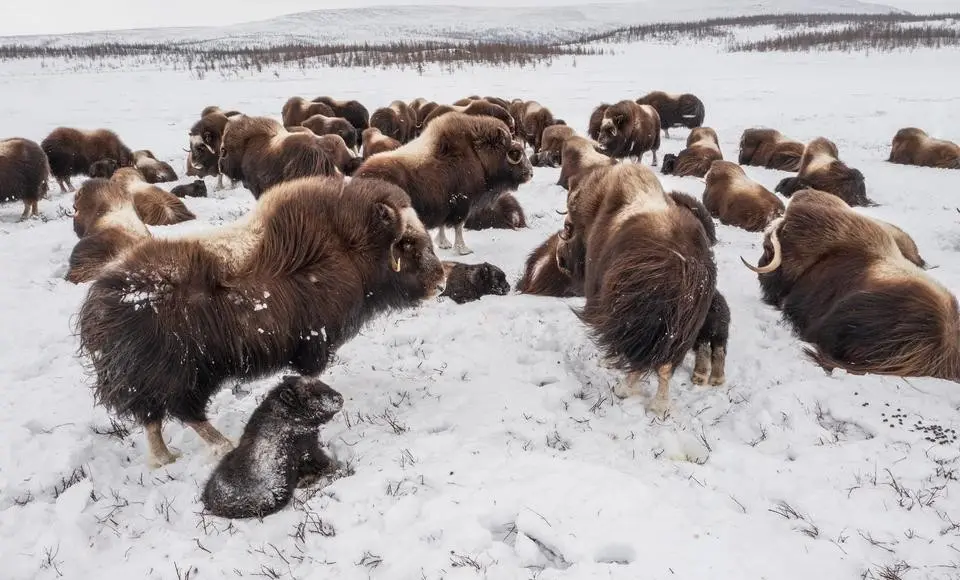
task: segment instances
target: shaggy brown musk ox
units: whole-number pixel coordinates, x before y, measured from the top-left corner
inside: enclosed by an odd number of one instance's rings
[[[289,127],[300,126],[302,122],[315,115],[323,115],[329,117],[335,117],[334,110],[324,103],[312,102],[300,97],[292,97],[285,102],[282,108],[281,114],[283,126],[289,128]]]
[[[693,128],[688,136],[686,148],[676,155],[670,154],[665,155],[662,164],[662,173],[666,175],[704,177],[713,162],[723,158],[716,132],[712,128],[702,127]]]
[[[413,110],[403,101],[395,100],[387,107],[380,108],[374,111],[369,120],[370,126],[377,128],[385,135],[395,139],[403,143],[407,143],[416,137],[417,118]]]
[[[747,266],[758,273],[764,302],[780,310],[801,340],[813,345],[804,352],[828,372],[838,367],[855,374],[876,374],[909,377],[934,377],[960,382],[960,314],[955,296],[904,255],[889,227],[859,213],[832,194],[813,190],[796,192],[783,217],[773,222],[764,234],[763,251],[759,267]]]
[[[561,171],[557,184],[566,189],[572,189],[576,184],[577,179],[598,167],[614,165],[617,161],[601,151],[599,144],[594,141],[578,136],[574,136],[567,139],[564,143],[561,156],[562,160]]]
[[[638,381],[654,370],[659,375],[659,387],[650,409],[662,417],[670,409],[669,384],[675,369],[695,345],[704,326],[716,293],[716,268],[711,247],[715,240],[712,221],[697,201],[683,194],[666,195],[655,174],[647,167],[637,164],[619,164],[611,167],[598,168],[583,178],[568,197],[568,211],[557,248],[557,263],[575,279],[583,280],[585,306],[578,314],[586,325],[605,358],[615,367],[628,373],[627,381],[614,390],[619,397],[626,397],[638,393]]]
[[[81,346],[96,377],[95,399],[118,415],[131,416],[145,426],[152,463],[158,465],[176,460],[162,439],[161,423],[167,415],[184,422],[218,452],[232,444],[208,422],[205,411],[208,400],[227,380],[258,378],[290,367],[300,375],[316,376],[323,372],[338,348],[355,335],[367,321],[384,312],[415,305],[442,292],[445,273],[427,233],[402,189],[379,180],[352,179],[349,183],[330,177],[293,180],[274,187],[242,221],[204,235],[177,239],[153,239],[139,244],[98,276],[77,316]]]
[[[611,105],[607,103],[601,103],[591,113],[588,123],[588,130],[587,134],[589,138],[595,141],[599,138],[600,130],[604,115],[606,111]]]
[[[660,121],[657,111],[649,105],[639,105],[627,99],[610,106],[604,111],[597,140],[609,156],[619,159],[633,157],[639,162],[647,151],[653,154],[652,165],[657,166],[657,152],[660,146]]]
[[[120,168],[119,164],[113,159],[108,158],[106,159],[102,159],[90,165],[89,171],[87,172],[89,177],[107,179],[111,178],[116,171]]]
[[[87,181],[81,186],[74,199],[73,229],[80,239],[73,249],[69,258],[69,266],[65,279],[72,283],[77,284],[95,279],[104,267],[128,248],[151,236],[146,226],[138,216],[131,197],[119,183],[99,178],[94,178]]]
[[[531,161],[534,166],[541,167],[557,167],[561,165],[562,161],[562,153],[563,147],[567,139],[576,135],[575,131],[571,127],[564,125],[553,125],[544,129],[541,141],[541,149],[531,157]]]
[[[582,281],[577,281],[572,278],[569,272],[560,268],[557,259],[557,248],[560,241],[561,231],[552,235],[543,243],[530,253],[526,261],[524,273],[516,288],[518,292],[535,295],[559,297],[570,297],[583,296]]]
[[[356,155],[353,151],[349,149],[344,141],[339,135],[331,134],[316,137],[326,155],[337,169],[343,174],[350,177],[362,163],[364,158]]]
[[[312,100],[316,103],[323,103],[330,107],[334,114],[331,116],[341,117],[347,119],[358,131],[362,131],[370,126],[369,124],[370,116],[366,107],[356,100],[348,100],[344,101],[334,99],[328,96],[321,96]]]
[[[950,141],[932,138],[924,131],[918,128],[905,128],[898,131],[894,137],[892,143],[891,151],[888,161],[893,163],[945,169],[960,169],[960,146]]]
[[[774,190],[788,197],[798,190],[810,188],[834,194],[851,206],[876,206],[867,196],[864,176],[859,170],[851,168],[839,160],[838,150],[835,144],[826,138],[821,137],[809,142],[805,148],[797,176],[781,180]]]
[[[455,303],[460,304],[478,300],[482,297],[488,295],[504,296],[510,292],[510,286],[502,269],[492,264],[485,262],[481,264],[467,264],[455,262],[442,262],[446,275],[446,286],[444,291],[441,295],[452,299]]]
[[[740,165],[760,166],[766,168],[794,172],[799,171],[801,160],[805,147],[803,143],[787,138],[777,130],[764,128],[752,128],[744,131],[741,137],[738,161]]]
[[[403,144],[397,140],[385,135],[376,127],[370,127],[363,131],[362,140],[363,144],[362,151],[364,160],[373,155],[384,152],[399,149]]]
[[[175,195],[147,182],[142,174],[135,168],[120,168],[110,179],[121,186],[132,199],[137,215],[146,225],[155,226],[172,225],[197,218],[184,204],[182,200]]]
[[[519,112],[519,116],[516,120],[517,124],[517,134],[523,138],[533,149],[535,154],[541,150],[544,129],[557,123],[551,111],[546,107],[536,101],[525,101],[522,106],[517,108]]]
[[[484,100],[475,100],[463,105],[441,105],[433,108],[424,118],[421,125],[421,130],[427,126],[435,119],[445,114],[453,112],[457,112],[468,115],[487,116],[496,118],[504,122],[512,134],[516,134],[516,126],[514,118],[507,110],[500,106]]]
[[[59,127],[51,132],[41,143],[41,147],[47,156],[51,175],[55,178],[63,192],[72,191],[71,177],[80,174],[89,175],[91,165],[103,159],[112,159],[121,167],[131,166],[133,160],[131,151],[114,132],[104,129],[85,131],[64,127]]]
[[[326,135],[337,135],[344,141],[348,148],[354,151],[358,151],[359,145],[358,140],[359,136],[355,127],[348,121],[344,118],[338,117],[330,117],[323,115],[314,115],[302,122],[301,125],[309,129],[315,134],[319,136]]]
[[[472,230],[479,230],[492,228],[499,229],[519,229],[527,226],[523,209],[516,197],[511,194],[507,193],[502,195],[490,206],[477,206],[472,209],[465,223],[466,228]]]
[[[706,175],[706,184],[703,195],[703,204],[713,217],[718,218],[723,224],[741,228],[748,231],[757,232],[764,230],[772,220],[783,215],[784,205],[780,199],[760,184],[750,179],[739,165],[726,161],[714,161]]]
[[[315,135],[305,127],[295,132],[288,131],[275,120],[264,117],[241,116],[230,119],[225,129],[220,150],[220,171],[233,181],[241,181],[257,199],[267,190],[278,183],[303,177],[327,175],[333,175],[338,171]]]
[[[669,94],[662,91],[653,91],[636,100],[637,104],[652,106],[658,112],[664,135],[669,138],[669,128],[681,126],[691,129],[702,126],[705,115],[705,108],[703,102],[693,94]]]
[[[413,206],[427,228],[440,228],[436,240],[440,249],[454,247],[461,255],[471,253],[463,238],[463,225],[473,207],[490,205],[497,197],[532,179],[532,167],[521,144],[513,140],[505,124],[491,117],[449,113],[431,123],[418,139],[396,150],[378,154],[368,158],[354,175],[359,177],[379,178],[398,185],[411,196]],[[452,246],[446,236],[445,227],[454,227],[455,241]]]
[[[201,112],[200,117],[202,118],[210,114],[216,113],[220,113],[229,118],[230,117],[242,114],[241,112],[235,110],[225,111],[220,107],[216,105],[212,105],[210,106],[206,106]]]
[[[229,116],[221,111],[218,107],[212,106],[204,109],[205,113],[191,128],[188,133],[189,145],[186,172],[187,176],[203,178],[209,176],[218,176],[217,189],[223,189],[223,175],[220,171],[219,164],[219,157],[223,134],[229,119],[241,115],[237,114]]]
[[[177,181],[178,177],[175,171],[170,164],[157,160],[153,153],[149,150],[139,150],[133,152],[133,167],[140,171],[146,181],[151,184]]]
[[[410,107],[414,112],[417,119],[416,134],[418,137],[422,130],[424,121],[431,112],[439,106],[438,103],[421,98],[418,98],[410,103]]]
[[[24,208],[20,221],[39,215],[38,204],[39,200],[45,197],[48,191],[48,180],[50,173],[47,158],[42,148],[33,141],[20,138],[0,139],[0,202],[19,200],[23,202]]]

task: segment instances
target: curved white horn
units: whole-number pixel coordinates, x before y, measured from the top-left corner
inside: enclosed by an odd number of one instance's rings
[[[771,231],[771,236],[770,240],[773,247],[774,254],[770,263],[765,266],[759,267],[754,266],[748,262],[741,256],[741,260],[747,268],[758,274],[766,274],[774,271],[779,268],[782,262],[782,255],[781,246],[777,234],[777,229],[782,219],[777,220]]]

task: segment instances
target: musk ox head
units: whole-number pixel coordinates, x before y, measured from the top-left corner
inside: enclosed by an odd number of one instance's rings
[[[633,122],[634,112],[628,107],[629,103],[621,102],[606,108],[603,112],[597,137],[597,141],[606,152],[613,152],[629,149],[629,141]]]
[[[120,167],[119,163],[115,159],[105,158],[90,165],[89,176],[92,178],[110,179]]]
[[[252,139],[265,137],[269,138],[279,134],[283,131],[282,126],[274,120],[264,117],[251,117],[244,116],[231,119],[227,123],[222,136],[219,153],[219,169],[222,174],[235,181],[243,180],[242,163],[248,142]]]
[[[287,375],[282,378],[281,383],[268,394],[268,398],[276,398],[284,409],[283,415],[296,423],[308,426],[316,426],[327,423],[343,408],[343,396],[319,379],[292,375]]]
[[[486,131],[475,138],[474,148],[483,165],[485,175],[494,176],[497,181],[505,181],[520,184],[530,181],[533,175],[533,167],[521,142],[514,140],[506,125],[498,121],[496,131]]]
[[[76,235],[80,238],[85,236],[99,219],[126,204],[132,204],[130,197],[120,183],[100,178],[92,178],[82,185],[75,196],[73,207],[73,228]]]
[[[197,179],[192,182],[193,183],[176,186],[171,189],[171,193],[181,198],[186,197],[207,197],[207,188],[204,181],[201,179]]]

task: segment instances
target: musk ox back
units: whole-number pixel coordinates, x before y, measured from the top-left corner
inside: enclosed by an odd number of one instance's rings
[[[837,146],[828,139],[820,137],[808,143],[804,151],[798,175],[792,178],[784,178],[777,186],[775,191],[789,197],[796,191],[806,188],[832,193],[852,206],[872,206],[876,204],[867,197],[864,175],[858,170],[851,168],[839,160]]]
[[[510,292],[510,286],[502,269],[492,264],[485,262],[481,264],[466,264],[455,262],[442,262],[446,276],[446,286],[444,292],[440,295],[451,298],[455,303],[460,304],[478,300],[482,297],[488,295],[504,296]]]
[[[464,105],[439,105],[432,108],[426,116],[422,119],[421,126],[421,131],[437,118],[445,114],[453,112],[458,112],[466,115],[479,116],[486,116],[496,118],[505,123],[512,134],[516,134],[516,124],[514,118],[507,110],[500,106],[483,100],[473,100]]]
[[[375,154],[398,149],[403,145],[397,140],[385,135],[376,127],[371,127],[363,131],[363,158],[366,159]]]
[[[681,177],[685,176],[704,177],[713,162],[723,158],[717,134],[712,128],[698,127],[692,130],[688,137],[686,148],[677,155],[668,154],[664,157],[662,169],[662,173]]]
[[[197,218],[184,204],[182,200],[175,195],[147,182],[142,174],[135,168],[121,168],[110,179],[120,185],[133,201],[136,212],[140,219],[147,225],[155,226],[172,225]]]
[[[565,125],[552,125],[544,129],[541,141],[541,149],[531,157],[531,161],[534,166],[545,167],[556,167],[562,164],[562,151],[566,140],[576,135],[574,130],[570,127]]]
[[[348,121],[344,118],[338,117],[329,117],[322,115],[315,115],[302,122],[302,126],[308,128],[315,134],[319,136],[331,134],[339,136],[350,150],[358,151],[358,134],[356,128]]]
[[[511,194],[507,193],[502,195],[490,206],[474,207],[471,211],[465,223],[465,228],[473,230],[479,230],[492,228],[501,229],[519,229],[527,226],[523,209],[516,197]]]
[[[898,131],[893,140],[888,161],[894,163],[946,169],[960,169],[960,146],[950,141],[932,138],[923,130],[916,128],[906,128]]]
[[[403,101],[395,100],[387,107],[377,109],[370,118],[370,126],[378,129],[385,135],[403,143],[407,143],[415,137],[417,122],[416,115],[410,107]]]
[[[533,149],[535,153],[540,151],[542,144],[543,131],[548,127],[557,124],[552,112],[547,108],[536,101],[527,101],[519,108],[520,116],[517,120],[518,124],[518,134],[522,136]]]
[[[784,204],[780,199],[760,184],[747,177],[741,167],[735,163],[719,160],[713,162],[706,176],[706,184],[703,195],[703,204],[713,217],[718,218],[721,223],[754,232],[763,231],[773,219],[783,216]]]
[[[260,199],[254,211],[240,222],[203,235],[178,239],[154,239],[138,244],[97,278],[80,310],[78,324],[81,348],[95,375],[95,399],[116,414],[133,417],[145,426],[153,464],[165,464],[176,459],[163,442],[160,423],[167,415],[187,423],[209,444],[221,452],[231,445],[208,421],[205,412],[207,402],[226,380],[257,378],[289,368],[302,375],[315,376],[323,372],[338,348],[354,336],[369,319],[390,310],[412,306],[443,291],[444,272],[425,230],[402,190],[381,180],[310,178],[280,184]]]
[[[637,104],[652,106],[657,110],[665,136],[669,137],[668,132],[670,128],[680,126],[691,129],[702,126],[705,115],[705,108],[703,102],[693,94],[669,94],[662,91],[654,91],[636,100]]]
[[[853,210],[838,197],[825,192],[804,189],[794,195],[783,218],[771,224],[764,236],[764,251],[759,267],[749,267],[758,273],[764,302],[781,310],[799,337],[811,345],[806,354],[825,369],[843,368],[850,373],[934,377],[960,382],[960,318],[956,298],[904,255],[888,227]]]
[[[323,103],[330,107],[334,114],[329,116],[346,118],[359,132],[369,127],[369,122],[370,116],[366,107],[356,100],[349,100],[343,101],[334,99],[328,96],[323,96],[313,99],[313,102]]]
[[[804,149],[804,144],[786,137],[777,130],[764,128],[753,128],[744,130],[741,138],[738,161],[740,165],[748,165],[793,172],[799,171]]]
[[[576,184],[578,178],[587,174],[595,168],[608,166],[616,164],[616,160],[601,152],[599,144],[594,141],[578,136],[574,136],[567,139],[563,146],[561,155],[562,161],[561,171],[557,184],[566,189],[572,189]]]
[[[657,165],[657,152],[660,146],[660,120],[657,111],[649,105],[639,105],[627,99],[610,106],[604,111],[599,132],[598,141],[608,155],[618,159],[633,157],[639,162],[644,154],[649,151],[653,154],[653,165]]]
[[[281,112],[283,127],[289,127],[300,126],[302,122],[315,115],[322,115],[328,117],[335,117],[333,109],[325,103],[313,102],[307,100],[301,97],[290,97],[283,106]]]
[[[148,150],[138,150],[133,153],[133,167],[137,169],[143,176],[147,183],[153,184],[177,181],[178,177],[171,165],[165,162],[157,160],[153,153]]]
[[[46,196],[48,189],[48,180],[50,173],[47,158],[41,146],[30,140],[18,138],[0,139],[0,202],[21,200],[24,206],[20,220],[39,215],[38,201]]]
[[[63,192],[74,190],[70,178],[79,174],[89,174],[91,165],[103,159],[112,159],[121,167],[131,166],[133,160],[131,151],[114,132],[104,129],[89,131],[82,131],[74,128],[60,127],[51,132],[41,143],[41,147],[47,156],[51,175],[55,178]]]

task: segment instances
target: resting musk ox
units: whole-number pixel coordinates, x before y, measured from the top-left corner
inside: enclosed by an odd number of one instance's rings
[[[91,165],[103,159],[112,159],[121,167],[131,166],[133,160],[131,151],[114,132],[104,129],[85,131],[64,127],[59,127],[51,132],[41,143],[41,147],[47,156],[51,175],[57,180],[62,192],[73,191],[71,177],[80,174],[89,175]]]
[[[571,127],[564,125],[553,125],[544,129],[541,141],[541,149],[538,153],[534,153],[531,159],[532,165],[540,167],[557,167],[561,165],[562,161],[562,152],[564,144],[568,138],[573,137],[576,133]]]
[[[445,114],[453,112],[457,112],[468,115],[488,116],[496,118],[504,122],[508,127],[512,134],[516,134],[516,125],[513,116],[505,109],[495,104],[482,100],[474,100],[465,105],[441,105],[434,108],[423,118],[421,130],[426,127],[435,119]]]
[[[659,114],[661,126],[665,136],[669,139],[669,128],[681,126],[691,129],[702,126],[705,114],[705,109],[702,101],[693,94],[669,94],[662,91],[654,91],[636,100],[637,104],[652,106]]]
[[[170,164],[157,160],[153,153],[148,150],[139,150],[133,152],[133,167],[140,171],[146,181],[151,184],[178,181],[178,176]]]
[[[794,195],[783,217],[773,222],[764,234],[763,251],[759,267],[747,266],[758,273],[764,302],[781,310],[800,339],[812,345],[804,352],[828,372],[840,367],[854,374],[876,374],[909,377],[934,377],[960,382],[960,316],[955,296],[904,255],[888,227],[856,212],[834,195],[814,190],[803,190]]]
[[[693,128],[687,139],[687,146],[678,155],[668,154],[664,156],[662,167],[662,173],[666,175],[704,177],[713,162],[723,158],[716,132],[712,128],[702,127]]]
[[[369,127],[369,122],[370,116],[368,110],[362,104],[355,100],[348,100],[346,101],[336,100],[328,96],[322,96],[313,99],[313,102],[323,103],[327,105],[332,109],[334,114],[329,116],[341,117],[348,120],[359,132]]]
[[[416,137],[417,120],[414,111],[403,101],[395,100],[387,107],[380,108],[374,111],[369,120],[370,126],[378,129],[384,134],[404,144]]]
[[[712,221],[703,206],[685,194],[665,194],[655,174],[647,167],[637,164],[620,164],[597,169],[585,176],[568,196],[568,211],[557,247],[558,265],[575,279],[583,280],[586,303],[578,315],[586,325],[605,358],[615,367],[628,373],[626,382],[614,389],[617,396],[626,397],[638,393],[638,382],[651,371],[657,371],[659,387],[650,409],[663,417],[670,409],[669,380],[694,345],[707,319],[716,290],[716,270],[711,247],[715,240]]]
[[[205,183],[202,179],[198,179],[191,182],[193,183],[176,186],[171,189],[171,193],[178,197],[207,197],[207,188]]]
[[[703,195],[703,204],[713,217],[718,218],[722,224],[738,227],[751,232],[763,231],[772,220],[783,215],[785,206],[780,199],[760,184],[748,178],[740,166],[731,162],[719,160],[714,161],[706,175],[706,184]]]
[[[572,189],[576,184],[577,179],[598,167],[614,165],[617,161],[600,151],[600,145],[594,141],[578,136],[574,136],[567,139],[564,143],[561,156],[562,162],[560,175],[557,184],[566,189]]]
[[[215,106],[204,109],[206,113],[193,125],[188,133],[189,142],[186,175],[198,177],[218,176],[217,189],[224,189],[223,176],[219,167],[219,157],[223,134],[229,119],[241,116],[237,114],[228,116]]]
[[[357,171],[354,176],[384,179],[401,187],[411,196],[413,206],[427,228],[440,228],[436,240],[438,247],[445,249],[452,247],[462,255],[471,253],[463,238],[463,227],[472,207],[490,205],[498,196],[530,180],[532,176],[532,168],[521,143],[513,140],[506,125],[495,118],[449,113],[433,121],[418,139],[398,149],[369,157]],[[446,236],[446,227],[454,227],[455,241],[452,246]]]
[[[916,128],[905,128],[898,131],[892,142],[891,152],[888,161],[894,163],[946,169],[960,169],[960,146],[950,141],[932,138],[923,130]]]
[[[867,197],[864,176],[860,171],[849,167],[839,159],[837,147],[833,142],[825,138],[820,137],[807,144],[802,157],[798,176],[781,180],[774,191],[789,197],[795,192],[806,188],[819,190],[834,194],[852,206],[872,206],[877,205]]]
[[[233,118],[228,122],[223,136],[220,153],[220,168],[222,173],[234,181],[241,181],[257,199],[267,190],[278,183],[303,177],[327,175],[334,175],[337,170],[332,161],[327,155],[324,147],[307,128],[294,132],[288,131],[275,120],[264,117],[241,116]]]
[[[295,126],[300,126],[302,122],[315,115],[322,115],[328,117],[335,117],[333,109],[325,103],[313,102],[307,100],[301,97],[290,97],[283,106],[281,113],[283,126],[288,128]]]
[[[544,129],[557,123],[551,111],[537,101],[526,101],[514,109],[520,116],[516,117],[517,127],[517,134],[523,138],[533,149],[535,154],[541,150]]]
[[[363,131],[363,158],[366,159],[375,154],[398,149],[403,145],[397,140],[384,135],[380,130],[375,127],[371,127]]]
[[[322,115],[314,115],[302,122],[301,125],[309,129],[315,134],[319,136],[326,135],[337,135],[343,140],[349,149],[356,151],[358,150],[358,133],[351,123],[344,118],[338,117],[330,117]]]
[[[557,258],[557,248],[560,241],[561,231],[552,235],[542,244],[530,253],[526,261],[524,273],[516,288],[518,292],[543,296],[566,297],[572,297],[583,296],[582,282],[574,280],[568,271],[562,270],[559,266]]]
[[[140,243],[95,280],[79,312],[78,325],[81,347],[96,376],[95,399],[117,414],[132,417],[145,426],[152,464],[161,466],[177,459],[162,440],[161,423],[167,415],[185,423],[220,454],[232,444],[208,422],[205,411],[209,398],[228,380],[258,378],[290,367],[300,375],[316,376],[323,372],[338,348],[355,335],[367,321],[386,311],[412,306],[443,291],[444,271],[427,233],[402,189],[380,180],[355,179],[348,182],[330,177],[298,179],[275,186],[241,222],[196,237],[150,240]]]
[[[487,262],[480,264],[467,264],[444,261],[443,265],[446,276],[446,286],[444,291],[441,295],[452,299],[455,303],[460,304],[478,300],[482,297],[488,295],[504,296],[510,292],[510,286],[502,269]]]
[[[479,230],[492,228],[499,229],[517,229],[526,227],[525,215],[521,205],[514,195],[505,193],[496,200],[493,205],[480,207],[476,206],[471,210],[465,223],[466,228],[472,230]]]
[[[625,99],[609,107],[603,113],[598,141],[608,155],[618,159],[633,157],[639,162],[647,151],[651,151],[653,155],[652,165],[657,166],[657,152],[660,146],[660,121],[657,111],[649,105],[641,105]]]
[[[94,178],[87,181],[81,186],[74,199],[73,229],[80,239],[71,252],[66,280],[75,284],[91,281],[97,277],[103,268],[128,248],[151,236],[146,226],[137,214],[132,198],[119,183],[99,178]]]
[[[740,165],[748,165],[793,172],[799,171],[801,160],[805,147],[803,143],[788,138],[775,129],[759,128],[744,130],[741,138],[738,161]]]
[[[184,204],[182,200],[175,195],[147,182],[144,177],[136,168],[120,168],[110,180],[121,186],[132,199],[137,215],[147,225],[155,226],[172,225],[197,218]]]
[[[39,215],[38,201],[46,196],[48,189],[48,180],[50,172],[46,155],[39,145],[32,141],[20,138],[0,139],[0,202],[21,200],[24,206],[20,219],[22,221],[30,217]]]

